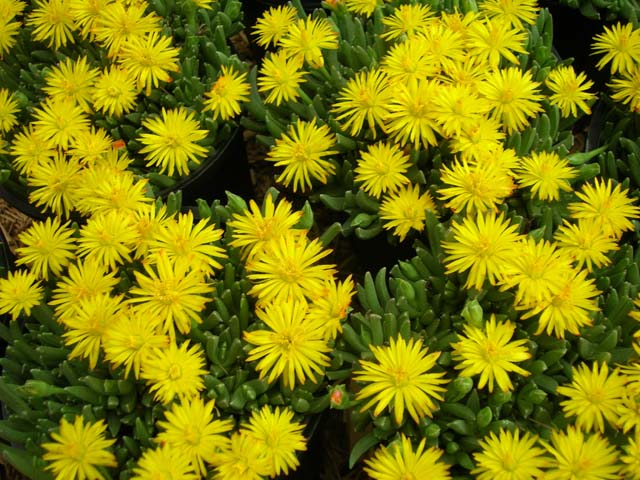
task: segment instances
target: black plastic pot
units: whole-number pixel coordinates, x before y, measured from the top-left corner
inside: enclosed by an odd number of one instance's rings
[[[18,192],[4,184],[0,184],[0,198],[2,198],[10,205],[22,213],[36,220],[45,220],[51,215],[44,212],[39,209],[31,203],[30,203],[26,192]]]

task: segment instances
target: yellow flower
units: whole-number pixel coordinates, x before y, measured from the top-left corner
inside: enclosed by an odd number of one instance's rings
[[[498,69],[503,58],[511,64],[518,65],[520,62],[516,54],[526,54],[527,51],[525,47],[528,39],[528,33],[513,27],[505,19],[491,19],[479,20],[471,23],[467,34],[469,43],[469,53],[483,62],[487,62],[487,65],[492,69]]]
[[[268,104],[272,103],[278,106],[283,102],[293,101],[300,97],[299,88],[305,82],[304,77],[307,72],[302,70],[303,62],[298,59],[288,58],[283,52],[279,51],[274,53],[270,53],[267,57],[263,59],[260,74],[257,80],[258,89],[262,94],[268,94],[264,102]]]
[[[466,51],[466,35],[459,31],[453,30],[448,26],[441,22],[431,22],[421,35],[425,40],[427,52],[426,54],[439,69],[446,70],[455,64],[465,62],[469,57]]]
[[[426,448],[426,439],[422,438],[414,452],[410,439],[401,433],[399,439],[387,447],[382,446],[375,451],[372,458],[366,460],[364,470],[373,480],[419,479],[440,480],[447,480],[451,478],[448,464],[441,461],[443,450],[435,447]]]
[[[294,23],[298,17],[297,9],[290,5],[279,5],[276,7],[272,7],[268,10],[257,20],[252,33],[257,37],[257,44],[264,47],[271,45],[276,46],[287,32],[290,25]]]
[[[357,14],[369,16],[373,13],[380,2],[380,0],[344,0],[344,3],[348,10]]]
[[[434,102],[435,118],[444,136],[455,138],[472,127],[479,121],[483,121],[490,110],[490,105],[482,98],[472,91],[469,86],[461,85],[448,85],[444,84],[438,89],[434,98]]]
[[[73,101],[69,99],[59,98],[53,99],[48,97],[39,107],[34,110],[34,120],[33,125],[38,129],[38,133],[43,138],[52,142],[53,145],[61,148],[66,149],[72,141],[76,138],[78,134],[89,129],[89,119],[80,107]]]
[[[516,362],[520,362],[530,359],[531,355],[526,347],[527,339],[512,340],[516,327],[511,321],[501,322],[497,321],[493,313],[482,329],[472,325],[464,325],[463,330],[466,336],[462,336],[458,342],[452,344],[452,358],[459,363],[454,368],[461,370],[460,375],[468,377],[479,375],[478,388],[484,388],[487,384],[489,392],[493,392],[495,384],[503,393],[514,389],[508,374],[512,372],[522,376],[529,376],[529,372],[516,365]]]
[[[290,24],[287,34],[280,39],[280,47],[287,57],[292,57],[301,59],[305,61],[311,66],[315,68],[319,68],[324,66],[323,49],[338,49],[338,34],[333,28],[331,23],[325,18],[313,18],[310,16],[305,19],[299,19],[297,22]]]
[[[94,30],[99,17],[104,10],[111,2],[111,0],[68,0],[69,8],[71,14],[74,19],[76,26],[76,28],[80,30],[80,35],[84,38],[89,38],[92,42],[95,38]]]
[[[13,166],[22,174],[30,176],[33,170],[41,163],[47,163],[55,156],[56,152],[50,144],[33,126],[33,123],[23,127],[22,132],[16,134],[13,138],[10,154],[14,157],[12,161]]]
[[[587,79],[586,75],[583,73],[576,74],[572,66],[561,66],[552,70],[547,77],[545,84],[552,91],[552,95],[548,97],[551,104],[557,106],[564,117],[574,116],[578,117],[578,109],[588,115],[592,113],[588,102],[593,102],[596,98],[595,94],[586,91],[593,86],[593,82]]]
[[[96,42],[107,49],[109,56],[113,57],[119,53],[123,45],[127,44],[134,38],[141,38],[147,35],[161,32],[161,20],[155,13],[145,14],[148,4],[139,2],[124,2],[119,1],[107,4],[100,12],[94,23],[93,31],[95,35]]]
[[[141,378],[150,386],[150,392],[154,393],[154,399],[165,405],[170,404],[177,396],[180,401],[192,402],[198,397],[198,393],[205,388],[203,376],[209,372],[205,369],[206,362],[201,345],[197,344],[189,347],[189,339],[179,346],[172,340],[169,344],[168,348],[156,349],[142,362]]]
[[[324,324],[324,340],[336,339],[338,332],[342,332],[342,322],[345,320],[350,309],[351,299],[355,293],[353,281],[350,274],[343,282],[336,282],[334,276],[325,281],[324,289],[316,297],[312,298],[307,315],[307,321],[318,321]]]
[[[148,194],[147,180],[138,178],[130,171],[121,171],[116,174],[110,169],[103,166],[96,166],[83,169],[76,206],[78,211],[88,216],[104,215],[114,210],[123,216],[129,217],[135,212],[154,201]]]
[[[133,468],[134,475],[131,480],[169,480],[173,479],[188,480],[200,480],[202,476],[194,472],[193,467],[187,456],[183,455],[181,451],[166,444],[160,446],[155,449],[148,449],[143,452],[141,457],[137,460],[137,466]]]
[[[18,122],[15,113],[19,112],[19,105],[17,100],[13,97],[13,93],[9,90],[4,88],[0,88],[0,133],[5,132],[9,132]]]
[[[67,217],[74,208],[77,192],[77,187],[82,167],[77,159],[67,157],[58,151],[52,158],[44,160],[32,169],[27,184],[35,189],[29,193],[29,201],[38,206],[42,206],[49,209],[56,215]]]
[[[450,144],[451,151],[461,153],[460,158],[472,162],[476,162],[483,158],[491,157],[495,153],[503,148],[501,143],[507,135],[501,129],[501,124],[498,120],[488,117],[481,117],[474,120],[468,127],[464,129],[457,135],[452,138]]]
[[[31,313],[31,309],[39,304],[43,298],[44,289],[39,285],[39,280],[35,275],[28,271],[22,270],[8,271],[6,278],[0,278],[0,314],[10,313],[12,320],[16,321],[23,312],[28,317]]]
[[[593,53],[602,57],[596,65],[599,69],[603,69],[610,62],[610,74],[622,73],[620,74],[630,73],[636,68],[637,60],[640,56],[640,31],[634,28],[632,23],[623,24],[619,22],[610,27],[604,26],[604,32],[593,37],[592,47]]]
[[[136,79],[126,70],[117,65],[112,64],[107,68],[96,78],[94,86],[92,99],[94,108],[103,113],[117,118],[131,111],[135,108],[137,94]]]
[[[426,39],[422,36],[414,36],[404,41],[393,44],[382,58],[380,64],[380,68],[389,77],[391,85],[401,84],[405,84],[427,78],[432,78],[440,71],[441,67],[437,60],[429,52],[429,45]]]
[[[324,323],[309,321],[306,317],[307,309],[306,304],[293,300],[284,300],[256,309],[256,315],[269,329],[244,331],[244,340],[253,346],[247,358],[247,362],[258,361],[255,368],[260,374],[260,378],[267,377],[267,382],[272,383],[281,376],[285,387],[293,389],[297,383],[304,384],[308,379],[317,384],[317,376],[324,375],[324,368],[330,364],[327,354],[330,350],[324,339]]]
[[[417,424],[423,416],[432,417],[433,413],[438,407],[434,400],[443,400],[442,394],[447,390],[440,385],[448,383],[449,379],[444,379],[445,372],[431,373],[441,352],[428,353],[428,348],[423,348],[422,341],[411,339],[407,342],[400,335],[397,339],[392,337],[389,346],[370,346],[375,361],[360,360],[361,369],[354,372],[354,380],[365,384],[356,395],[357,400],[369,399],[360,409],[364,411],[376,404],[373,415],[378,416],[387,406],[393,414],[397,425],[401,425],[406,411]]]
[[[138,259],[146,257],[149,251],[151,243],[155,241],[156,237],[161,231],[168,220],[166,207],[163,203],[160,207],[154,203],[149,203],[138,207],[133,213],[132,219],[132,223],[138,234],[135,246],[135,251],[134,258]]]
[[[199,129],[200,123],[192,112],[183,107],[167,110],[163,106],[161,118],[151,117],[144,120],[141,125],[151,133],[142,133],[138,139],[143,146],[138,153],[146,154],[147,166],[158,166],[160,173],[171,175],[176,171],[178,175],[186,175],[190,172],[189,162],[199,163],[208,154],[208,149],[197,143],[207,137],[209,130]]]
[[[68,0],[35,0],[35,8],[31,11],[26,20],[26,25],[33,27],[32,37],[38,41],[47,41],[49,47],[54,50],[58,50],[69,43],[74,43],[73,31],[76,29],[73,16],[70,9]]]
[[[576,169],[570,166],[569,162],[565,159],[561,159],[556,152],[531,152],[530,156],[522,158],[520,164],[516,169],[516,177],[521,187],[530,187],[532,196],[544,200],[560,200],[560,191],[573,191],[569,181],[575,179],[578,173]]]
[[[383,220],[383,229],[390,230],[402,241],[405,239],[411,229],[421,232],[425,228],[426,214],[427,209],[437,215],[436,207],[432,198],[428,192],[420,193],[420,186],[416,184],[410,184],[405,186],[401,186],[395,191],[384,198],[380,206],[379,215],[381,220]]]
[[[624,455],[619,458],[623,465],[622,470],[622,474],[623,478],[631,480],[640,480],[640,432],[636,431],[635,436],[631,437],[632,436],[627,437],[628,444],[622,447],[624,451]]]
[[[0,3],[0,18],[12,18],[18,15],[22,14],[26,6],[25,2],[21,0],[5,0]]]
[[[395,9],[392,14],[383,17],[382,21],[386,28],[381,37],[387,40],[406,37],[410,38],[424,32],[427,26],[434,18],[434,14],[429,6],[425,4],[410,4],[408,5],[398,5]]]
[[[531,25],[535,24],[538,16],[538,12],[540,8],[536,0],[483,0],[479,5],[479,12],[486,15],[490,18],[495,18],[506,21],[516,28],[521,30],[525,28],[525,24]]]
[[[107,426],[103,419],[93,423],[85,422],[81,415],[77,415],[72,425],[63,417],[60,422],[59,431],[51,433],[52,442],[44,443],[40,446],[46,451],[42,457],[48,464],[45,470],[51,470],[55,476],[55,480],[64,480],[80,478],[89,478],[97,480],[101,480],[105,478],[98,467],[118,467],[115,456],[107,449],[115,443],[115,439],[105,439]]]
[[[221,72],[209,91],[204,95],[208,98],[204,102],[204,111],[209,110],[213,112],[213,119],[229,120],[237,115],[241,112],[241,103],[249,100],[250,86],[247,80],[247,73],[238,72],[234,67],[229,67],[222,65]]]
[[[323,157],[334,155],[338,152],[333,149],[337,141],[335,136],[327,125],[317,125],[315,118],[308,122],[298,119],[295,124],[290,125],[287,132],[280,138],[276,139],[275,144],[268,153],[266,160],[274,162],[276,167],[285,166],[284,171],[277,177],[277,181],[288,187],[292,185],[294,193],[299,190],[303,192],[313,187],[313,180],[318,181],[323,184],[327,183],[328,177],[335,173],[335,165]]]
[[[580,219],[577,224],[573,224],[565,219],[562,225],[557,228],[554,234],[554,239],[558,246],[558,251],[576,262],[575,268],[580,269],[585,267],[588,272],[592,272],[596,268],[600,268],[611,263],[611,258],[607,256],[607,253],[620,249],[615,239],[606,234],[601,228],[597,221],[588,219]]]
[[[631,71],[626,73],[621,74],[621,78],[613,78],[609,85],[612,91],[611,98],[615,101],[629,106],[630,110],[636,113],[640,111],[640,68],[634,65]]]
[[[354,171],[355,175],[354,180],[362,183],[361,188],[373,197],[378,198],[387,193],[395,193],[404,185],[410,183],[409,178],[405,175],[411,166],[409,156],[394,143],[380,142],[368,146],[367,151],[361,152]]]
[[[83,165],[93,165],[112,149],[113,140],[104,129],[92,126],[90,129],[84,130],[77,135],[71,143],[71,147],[67,152],[69,156],[77,158]]]
[[[15,45],[17,41],[16,37],[20,31],[21,27],[20,23],[16,21],[11,21],[11,19],[4,16],[0,18],[0,59],[4,58],[5,54],[10,52],[11,48]]]
[[[243,430],[232,434],[230,438],[230,447],[215,456],[212,463],[216,467],[212,476],[213,480],[263,480],[269,473],[271,469],[270,460],[265,454],[264,449],[254,440],[253,436]]]
[[[89,112],[91,109],[90,105],[93,85],[98,74],[99,70],[96,68],[91,68],[87,63],[87,56],[75,60],[68,58],[61,61],[55,66],[51,70],[45,77],[46,86],[43,87],[43,91],[53,99],[69,100],[79,106],[83,112]]]

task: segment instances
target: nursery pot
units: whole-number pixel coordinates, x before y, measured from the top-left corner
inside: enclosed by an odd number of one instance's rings
[[[35,220],[45,220],[52,215],[43,212],[29,202],[27,191],[18,191],[7,184],[0,184],[0,197],[4,199],[7,203],[22,213]]]

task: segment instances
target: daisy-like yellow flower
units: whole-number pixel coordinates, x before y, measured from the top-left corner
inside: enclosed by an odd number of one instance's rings
[[[29,201],[39,207],[43,207],[50,210],[56,215],[67,217],[74,208],[75,201],[77,197],[77,187],[82,167],[77,159],[71,158],[58,151],[53,158],[43,161],[33,168],[27,182],[34,190],[29,193]]]
[[[423,438],[414,450],[410,439],[401,433],[399,439],[394,442],[387,447],[382,446],[375,451],[373,457],[365,461],[364,471],[374,480],[389,480],[410,478],[436,480],[447,480],[451,478],[449,471],[450,466],[440,460],[444,452],[440,449],[435,447],[425,448],[427,439]]]
[[[153,200],[148,194],[147,180],[138,178],[130,171],[120,171],[115,175],[110,168],[94,166],[84,169],[81,176],[81,182],[77,192],[79,197],[76,206],[78,211],[88,216],[103,215],[111,211],[115,211],[124,216],[130,216],[139,209],[150,204]],[[112,175],[104,175],[111,171]]]
[[[467,217],[460,223],[454,222],[451,228],[453,235],[453,241],[441,242],[447,255],[445,259],[448,274],[455,272],[469,272],[465,287],[481,290],[486,279],[494,286],[501,281],[507,268],[518,253],[518,241],[521,237],[517,232],[518,226],[510,224],[509,220],[505,219],[502,214],[498,217],[493,211],[485,214],[478,214],[475,218]]]
[[[556,152],[531,152],[530,156],[522,158],[520,164],[516,169],[516,178],[520,187],[529,187],[531,191],[532,196],[544,200],[559,200],[560,196],[560,191],[573,191],[569,181],[575,179],[578,173],[576,169],[572,167],[566,159],[561,159]]]
[[[598,69],[603,69],[606,65],[610,63],[610,70],[611,74],[619,73],[623,74],[632,72],[635,68],[640,54],[640,31],[634,28],[634,24],[630,23],[623,24],[619,22],[610,27],[604,26],[604,32],[593,37],[592,48],[593,54],[602,56],[596,65]]]
[[[497,321],[493,313],[482,329],[469,324],[463,326],[465,336],[461,336],[458,342],[452,343],[452,358],[459,363],[454,368],[461,370],[460,375],[470,377],[479,375],[478,388],[483,388],[488,385],[489,392],[493,392],[495,384],[501,391],[506,392],[513,389],[513,385],[508,373],[512,372],[522,376],[527,376],[531,373],[515,364],[530,359],[531,355],[526,347],[527,339],[512,340],[517,325],[509,321],[503,322]]]
[[[26,3],[21,0],[3,0],[0,4],[0,18],[12,18],[22,13],[26,6]]]
[[[76,157],[82,163],[86,165],[93,165],[112,149],[113,140],[106,130],[92,126],[90,128],[81,132],[71,141],[71,146],[67,152],[69,156]]]
[[[249,202],[249,209],[242,214],[234,214],[227,224],[230,229],[232,238],[228,245],[240,248],[244,258],[250,258],[263,252],[266,244],[273,239],[279,238],[290,232],[295,233],[294,227],[303,215],[302,211],[292,211],[292,204],[285,199],[280,199],[276,206],[272,195],[266,194],[262,209],[257,204],[252,198]],[[303,230],[296,230],[303,236],[307,233]]]
[[[130,72],[117,65],[112,64],[101,73],[96,79],[94,85],[92,99],[94,109],[110,116],[114,116],[118,118],[134,109],[138,92],[137,87],[136,78],[132,76]]]
[[[39,285],[39,279],[31,272],[24,270],[8,271],[6,278],[0,278],[0,314],[3,315],[9,313],[14,321],[23,313],[28,316],[31,314],[31,309],[39,304],[43,298],[44,289]]]
[[[13,93],[9,90],[4,88],[0,88],[0,133],[5,132],[9,132],[17,123],[16,113],[20,111],[18,101],[13,97]]]
[[[92,68],[87,62],[87,56],[75,59],[67,58],[55,65],[45,77],[45,85],[42,90],[54,100],[58,98],[71,101],[80,107],[83,112],[89,112],[91,109],[90,105],[93,85],[99,72],[98,68]]]
[[[67,0],[35,0],[34,4],[35,8],[30,12],[26,19],[26,25],[33,28],[32,37],[37,41],[46,41],[49,47],[54,50],[58,50],[69,43],[74,43],[73,33],[76,28],[73,15]]]
[[[64,324],[67,330],[63,335],[65,344],[74,347],[67,357],[71,358],[87,358],[91,369],[96,367],[104,338],[120,314],[123,305],[122,297],[105,294],[81,299],[74,314],[64,318]]]
[[[121,50],[122,46],[129,43],[134,38],[141,39],[147,35],[161,33],[161,19],[155,13],[145,14],[148,4],[141,2],[125,2],[118,1],[107,4],[100,12],[94,23],[93,31],[95,35],[96,42],[107,49],[110,57],[115,57]]]
[[[73,101],[69,99],[59,98],[54,99],[48,98],[34,110],[34,118],[33,125],[38,129],[38,133],[45,139],[51,141],[53,145],[65,149],[69,146],[70,142],[81,132],[89,129],[90,120],[80,107]]]
[[[94,30],[97,20],[106,7],[110,4],[112,0],[67,0],[69,4],[69,10],[74,19],[77,28],[81,37],[93,41],[95,37]]]
[[[619,478],[620,465],[618,463],[618,455],[614,446],[609,444],[608,440],[597,434],[586,434],[576,427],[568,426],[565,431],[553,431],[549,443],[544,443],[545,448],[552,456],[548,469],[544,475],[544,480],[565,480],[578,478],[587,480],[613,480]]]
[[[271,45],[275,46],[278,45],[282,37],[286,35],[289,27],[292,24],[298,19],[298,13],[296,8],[290,5],[285,4],[272,7],[263,14],[257,21],[253,29],[253,33],[257,38],[257,44],[264,47]]]
[[[355,292],[355,286],[350,274],[345,280],[341,282],[332,277],[325,281],[325,286],[322,292],[312,299],[307,316],[308,321],[318,321],[324,324],[324,340],[335,339],[338,333],[342,331],[342,323],[346,318],[350,308],[351,300]]]
[[[624,231],[635,229],[631,220],[640,218],[640,207],[633,205],[636,199],[629,197],[629,189],[622,189],[620,183],[614,186],[611,179],[606,180],[596,177],[593,183],[585,183],[580,191],[575,193],[582,202],[573,202],[568,205],[571,217],[579,219],[592,219],[597,222],[605,233],[618,239]]]
[[[138,141],[144,146],[138,153],[146,154],[147,166],[158,166],[160,173],[166,173],[171,176],[175,171],[179,175],[187,175],[189,171],[189,162],[199,163],[208,154],[208,149],[197,143],[207,137],[209,130],[199,129],[200,123],[192,112],[183,107],[169,110],[162,108],[161,118],[156,117],[146,118],[141,125],[150,132],[139,135]]]
[[[41,446],[45,451],[42,457],[48,464],[46,469],[53,473],[55,480],[64,480],[82,478],[101,480],[105,478],[99,467],[118,467],[116,458],[109,448],[115,443],[115,439],[106,439],[107,426],[103,419],[95,422],[85,422],[82,416],[77,415],[73,423],[69,423],[63,416],[60,422],[59,431],[51,433],[52,442],[43,443]]]
[[[615,425],[618,417],[616,411],[625,393],[626,378],[616,370],[610,371],[606,363],[599,364],[594,362],[591,369],[584,363],[573,367],[571,383],[567,385],[562,385],[557,388],[557,393],[569,398],[560,403],[566,415],[570,417],[576,416],[575,423],[576,427],[584,431],[597,431],[604,434],[605,428],[605,421],[611,425]]]
[[[427,49],[427,56],[431,58],[433,63],[437,66],[439,71],[451,68],[453,64],[466,62],[469,57],[466,48],[466,36],[462,32],[453,30],[442,22],[430,22],[424,32],[419,35],[424,38]]]
[[[546,86],[551,90],[552,95],[548,97],[551,105],[556,105],[560,110],[564,117],[572,116],[578,117],[578,109],[588,115],[592,113],[588,102],[592,103],[596,99],[596,95],[586,91],[593,86],[593,82],[587,79],[586,75],[581,72],[577,74],[572,66],[559,66],[552,70],[545,81]]]
[[[624,452],[624,454],[620,456],[620,461],[623,465],[621,472],[623,477],[623,478],[631,480],[640,480],[640,433],[637,430],[634,437],[627,437],[628,444],[622,447]]]
[[[380,206],[379,215],[381,220],[383,220],[383,228],[387,230],[391,230],[402,242],[412,229],[420,232],[424,229],[427,209],[437,215],[436,206],[429,192],[420,193],[420,186],[416,184],[408,184],[410,185],[400,187],[394,192],[385,197]]]
[[[39,278],[47,279],[51,276],[58,277],[75,256],[75,248],[74,229],[69,227],[69,222],[62,224],[59,217],[52,218],[50,217],[43,221],[35,221],[25,230],[19,234],[18,238],[21,246],[16,249],[17,258],[16,265],[27,265],[32,273]]]
[[[262,480],[267,476],[271,470],[270,459],[264,454],[264,450],[260,444],[255,441],[254,437],[247,432],[242,430],[232,434],[230,438],[230,444],[229,448],[217,454],[212,460],[212,464],[216,467],[211,478],[214,480],[228,480],[232,479],[253,480]]]
[[[528,39],[528,33],[513,27],[507,20],[496,18],[492,19],[479,20],[471,23],[468,30],[469,53],[478,58],[483,62],[487,62],[488,66],[493,69],[497,69],[503,59],[512,64],[518,65],[520,62],[516,54],[526,54],[527,51],[525,47]]]
[[[246,342],[253,345],[247,358],[248,362],[257,361],[256,368],[262,378],[267,377],[267,382],[271,383],[281,377],[285,387],[293,389],[296,383],[303,384],[308,380],[317,384],[317,376],[324,375],[324,368],[330,364],[327,354],[330,350],[324,339],[324,323],[311,321],[306,318],[307,309],[304,303],[293,300],[282,300],[256,309],[256,315],[267,326],[268,330],[245,331],[243,336]]]
[[[455,153],[460,153],[460,158],[472,162],[478,161],[479,159],[489,157],[498,150],[502,148],[502,142],[506,135],[501,128],[501,123],[496,119],[489,117],[482,117],[476,119],[466,128],[452,138],[450,144],[451,151]]]
[[[361,133],[366,119],[368,130],[375,139],[377,135],[377,128],[382,128],[388,112],[387,106],[393,97],[393,91],[390,87],[388,78],[381,69],[374,69],[366,71],[357,72],[353,78],[349,79],[344,87],[340,90],[336,101],[333,105],[332,111],[337,114],[336,119],[343,124],[344,129],[349,129],[351,136],[357,136]]]
[[[14,21],[10,18],[3,16],[0,20],[0,59],[4,58],[5,54],[9,53],[12,48],[17,42],[16,37],[20,31],[21,27],[20,22]]]
[[[308,122],[298,119],[295,124],[290,125],[287,131],[282,137],[275,140],[275,144],[267,155],[266,160],[274,162],[277,167],[284,167],[283,172],[277,176],[277,181],[288,187],[292,186],[294,193],[299,190],[303,192],[313,187],[313,180],[325,184],[329,176],[335,173],[335,164],[323,158],[337,153],[333,148],[338,140],[327,125],[317,125],[315,118]]]
[[[380,65],[381,70],[386,73],[392,85],[401,84],[405,84],[427,78],[431,78],[437,75],[441,71],[441,66],[429,51],[429,44],[423,36],[414,36],[404,41],[397,43],[391,46],[381,60]]]
[[[554,239],[557,244],[559,252],[573,260],[577,269],[586,268],[587,272],[592,272],[596,268],[600,268],[611,263],[611,258],[606,255],[620,248],[616,240],[603,232],[598,222],[594,220],[584,219],[579,220],[577,224],[571,223],[565,219],[563,225],[559,226],[554,234]]]
[[[442,386],[450,381],[444,378],[445,372],[432,372],[440,355],[440,351],[429,353],[427,348],[423,348],[422,341],[411,338],[407,341],[399,335],[398,339],[391,337],[389,346],[370,346],[375,361],[360,360],[360,369],[354,372],[354,380],[365,384],[356,395],[356,400],[369,399],[360,409],[364,411],[376,405],[372,415],[377,416],[387,407],[392,414],[398,426],[403,422],[405,410],[417,424],[423,416],[432,417],[434,411],[438,409],[435,400],[443,401],[443,393],[447,390]]]
[[[156,322],[150,322],[148,318],[131,309],[125,309],[122,315],[117,316],[110,328],[106,331],[102,338],[102,347],[107,361],[115,367],[124,365],[125,369],[124,377],[128,377],[130,371],[134,373],[134,378],[139,379],[142,365],[149,357],[154,349],[163,349],[168,347],[170,341],[168,336],[158,332]]]
[[[132,223],[138,234],[135,246],[135,251],[134,258],[138,259],[146,257],[149,251],[151,243],[155,241],[156,237],[159,235],[168,219],[167,214],[166,205],[159,206],[154,203],[149,203],[138,207],[132,214]]]
[[[212,111],[214,120],[218,118],[222,120],[228,120],[238,115],[241,111],[241,103],[249,101],[250,85],[247,80],[247,73],[238,71],[232,66],[229,67],[222,65],[220,74],[210,89],[205,95],[207,98],[204,102],[204,111],[208,110]]]
[[[154,399],[166,405],[172,402],[176,397],[181,401],[193,402],[198,397],[198,393],[205,388],[203,376],[208,373],[205,357],[201,345],[196,344],[189,347],[189,340],[185,341],[179,347],[173,339],[169,344],[168,348],[156,349],[146,358],[142,362],[141,378],[146,381],[150,388],[150,392],[154,393]]]
[[[267,96],[264,102],[268,104],[272,103],[278,106],[283,102],[293,101],[300,97],[299,89],[305,80],[304,76],[308,73],[302,69],[303,63],[300,59],[288,58],[284,52],[279,51],[270,54],[263,59],[260,74],[257,79],[258,90]]]
[[[52,159],[56,154],[55,150],[33,125],[29,124],[13,137],[11,148],[9,153],[13,157],[12,162],[17,171],[24,175],[31,176],[31,172],[41,163],[46,163]]]
[[[370,16],[375,10],[375,9],[380,2],[379,0],[343,0],[347,10],[360,15]]]
[[[242,428],[260,445],[269,461],[271,466],[269,476],[288,475],[289,471],[294,471],[300,463],[296,452],[306,451],[306,440],[302,433],[305,426],[293,420],[294,412],[288,408],[273,407],[266,405],[257,411],[253,411],[251,416],[247,422],[242,424]]]
[[[393,96],[388,105],[388,112],[385,122],[385,131],[403,146],[410,145],[417,149],[422,147],[426,149],[430,145],[434,146],[438,144],[436,134],[439,130],[434,100],[440,87],[439,83],[433,80],[418,80],[403,84],[394,84],[395,90]]]
[[[411,4],[407,5],[398,5],[390,15],[383,17],[382,21],[385,26],[385,32],[381,34],[381,37],[387,40],[391,40],[405,36],[409,38],[417,34],[424,32],[429,22],[433,20],[434,14],[429,6],[425,4]]]
[[[537,445],[538,437],[525,431],[521,437],[519,429],[512,432],[501,429],[498,434],[491,432],[480,441],[481,451],[473,453],[476,466],[471,472],[477,480],[518,480],[543,478],[543,472],[548,463],[544,450]]]
[[[490,18],[495,18],[506,21],[516,28],[520,30],[524,29],[525,25],[533,25],[536,21],[538,14],[540,8],[536,0],[483,0],[479,5],[479,12],[486,15]]]
[[[220,452],[228,449],[231,443],[225,434],[233,428],[234,424],[233,420],[226,420],[214,419],[214,400],[206,402],[201,396],[189,399],[182,399],[181,403],[174,403],[171,409],[165,412],[165,421],[158,421],[158,428],[162,430],[158,434],[155,439],[159,443],[168,445],[172,448],[180,452],[189,459],[196,473],[206,477],[207,470],[205,462],[211,462],[212,458]]]
[[[361,188],[375,198],[380,198],[384,194],[397,192],[400,187],[409,183],[409,178],[405,175],[412,165],[408,155],[394,143],[384,142],[380,142],[368,146],[367,150],[361,152],[354,171],[355,175],[354,180],[361,183]]]
[[[184,455],[181,451],[166,444],[160,446],[155,449],[148,449],[143,452],[136,465],[133,469],[133,475],[132,480],[168,480],[172,479],[189,480],[199,480],[203,477],[195,472],[192,465],[188,457]]]
[[[528,118],[543,110],[541,103],[543,97],[539,91],[539,83],[534,81],[530,71],[522,71],[516,67],[493,70],[486,74],[485,81],[478,85],[478,91],[489,103],[492,108],[492,116],[501,121],[504,129],[509,133],[522,130],[528,125]]]
[[[588,271],[583,270],[573,273],[564,278],[561,287],[554,294],[550,300],[541,303],[521,316],[522,320],[540,314],[538,321],[539,326],[535,334],[538,335],[545,331],[547,335],[554,335],[559,338],[563,339],[567,331],[575,335],[580,335],[579,328],[594,323],[589,313],[598,311],[597,297],[601,292],[596,289],[593,279],[586,279]]]
[[[640,398],[638,398],[640,383],[635,380],[632,376],[628,376],[629,369],[628,368],[619,368],[627,381],[624,394],[617,403],[615,411],[615,427],[623,433],[628,435],[630,431],[640,432]],[[634,345],[634,349],[638,352],[637,341]]]
[[[323,49],[338,49],[338,34],[333,28],[331,23],[325,18],[313,18],[310,16],[305,19],[300,19],[296,22],[290,24],[286,35],[280,39],[280,47],[287,57],[292,57],[301,59],[305,61],[311,66],[315,68],[324,67]]]
[[[443,135],[447,137],[455,137],[459,135],[464,131],[474,126],[479,119],[484,119],[490,110],[490,106],[483,98],[479,97],[473,92],[469,86],[461,85],[448,85],[444,84],[438,89],[434,101],[435,116]]]
[[[209,295],[215,291],[215,287],[205,282],[202,272],[195,270],[189,270],[187,265],[181,262],[173,262],[165,255],[159,252],[155,257],[155,264],[144,263],[145,273],[134,272],[137,285],[129,289],[130,298],[129,302],[134,304],[134,310],[161,327],[161,331],[170,335],[171,339],[175,341],[175,329],[187,335],[191,329],[191,322],[201,323],[202,319],[199,314],[212,299]]]
[[[134,36],[128,41],[123,43],[118,54],[118,62],[124,70],[137,80],[137,89],[144,89],[147,96],[151,94],[152,88],[157,88],[161,82],[169,82],[171,78],[170,72],[179,72],[179,61],[180,49],[172,47],[172,37],[162,36],[157,32],[151,32],[143,37]]]
[[[131,261],[131,256],[137,233],[132,224],[130,216],[123,216],[119,211],[111,210],[106,213],[92,216],[80,230],[80,236],[77,241],[78,245],[77,254],[88,259],[94,258],[112,270],[116,270],[118,265]]]
[[[630,72],[621,74],[620,78],[613,78],[609,85],[612,91],[611,98],[615,101],[629,106],[632,112],[640,112],[640,68],[634,66]]]

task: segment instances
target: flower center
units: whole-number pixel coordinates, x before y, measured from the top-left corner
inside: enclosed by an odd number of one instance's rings
[[[182,376],[182,371],[180,365],[176,364],[172,364],[169,369],[168,372],[168,376],[170,380],[177,380],[181,378]]]

